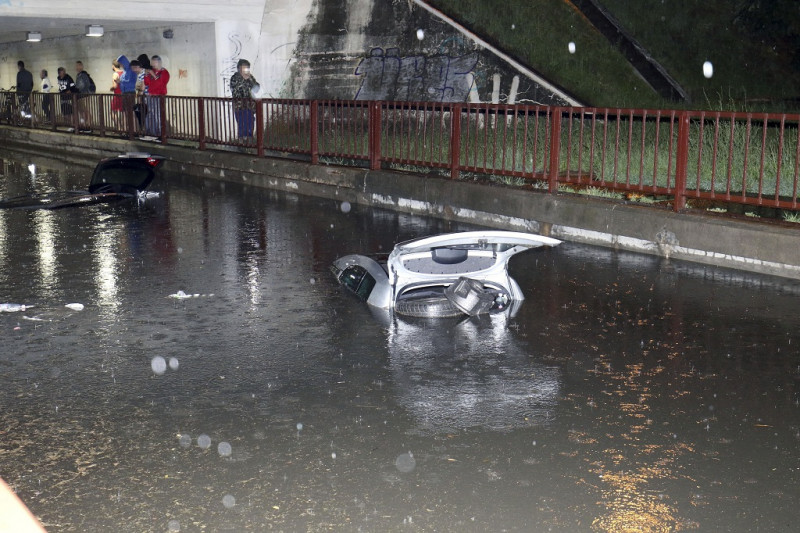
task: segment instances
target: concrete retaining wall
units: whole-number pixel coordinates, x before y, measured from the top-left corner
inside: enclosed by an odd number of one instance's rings
[[[791,278],[800,279],[800,229],[704,214],[676,213],[660,208],[624,204],[616,201],[570,195],[551,195],[529,189],[489,185],[407,173],[310,164],[286,159],[264,158],[230,152],[204,151],[172,145],[162,146],[148,143],[0,127],[0,144],[34,158],[42,153],[91,164],[103,157],[127,151],[145,151],[162,154],[169,158],[164,171],[169,174],[242,183],[260,187],[472,223],[498,228],[536,232],[570,241],[592,244]]]

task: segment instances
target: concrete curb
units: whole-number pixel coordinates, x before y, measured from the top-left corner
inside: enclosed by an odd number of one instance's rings
[[[499,186],[393,171],[311,164],[287,159],[265,158],[227,151],[199,151],[195,148],[104,138],[0,127],[0,138],[6,148],[32,156],[50,156],[91,165],[100,158],[128,151],[145,151],[166,155],[170,159],[163,172],[174,175],[241,183],[259,187],[471,223],[492,227],[535,232],[571,241],[620,249],[796,279],[800,279],[800,229],[704,214],[678,213],[659,208],[575,195],[551,195],[525,188]]]

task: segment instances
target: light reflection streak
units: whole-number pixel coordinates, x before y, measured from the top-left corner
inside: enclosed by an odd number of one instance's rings
[[[115,253],[117,249],[119,238],[116,231],[102,223],[98,228],[94,252],[97,265],[95,280],[98,298],[98,303],[102,309],[107,309],[114,315],[120,304],[118,298],[118,259]]]
[[[4,212],[0,210],[0,266],[6,265],[7,257],[7,247],[9,239],[8,240],[7,225],[6,216]],[[2,268],[0,272],[9,270],[10,269]]]
[[[253,254],[250,254],[246,260],[247,268],[247,285],[250,301],[254,309],[259,304],[261,299],[260,280],[260,274],[257,257]]]
[[[37,210],[34,214],[34,223],[36,230],[36,235],[37,249],[39,261],[40,287],[50,290],[57,286],[57,275],[56,244],[55,242],[57,230],[55,224],[55,213],[48,210]]]
[[[674,503],[663,491],[665,483],[669,480],[686,479],[685,475],[680,475],[678,463],[685,455],[694,452],[689,444],[661,440],[652,433],[653,426],[649,416],[652,410],[648,402],[652,399],[649,380],[643,372],[643,363],[626,365],[623,371],[612,372],[609,365],[603,374],[619,384],[619,388],[611,398],[618,398],[618,402],[609,402],[609,423],[614,419],[621,420],[621,426],[615,432],[621,441],[614,447],[608,447],[601,452],[604,459],[595,457],[589,470],[602,481],[598,487],[602,498],[597,504],[606,511],[592,521],[593,531],[608,532],[632,531],[648,533],[670,532],[691,527],[690,523],[677,516],[677,508]]]

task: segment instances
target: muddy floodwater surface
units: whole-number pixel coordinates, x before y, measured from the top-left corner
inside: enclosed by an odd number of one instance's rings
[[[516,316],[429,320],[400,318],[377,313],[338,286],[327,268],[340,255],[388,253],[399,240],[475,227],[216,182],[174,178],[153,183],[160,198],[50,211],[0,210],[0,303],[24,304],[25,310],[0,312],[0,474],[50,531],[614,531],[793,531],[800,514],[800,283],[569,243],[515,255],[509,267],[527,297]],[[38,163],[5,154],[0,197],[85,187],[92,167]]]

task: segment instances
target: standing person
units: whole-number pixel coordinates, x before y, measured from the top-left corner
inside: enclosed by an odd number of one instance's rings
[[[230,78],[230,86],[233,99],[234,110],[234,114],[237,124],[239,138],[252,138],[254,123],[256,102],[253,97],[255,92],[259,90],[259,84],[251,73],[250,68],[250,63],[245,59],[240,59],[237,64],[237,72]]]
[[[150,60],[150,69],[146,71],[144,81],[147,88],[148,95],[146,101],[148,110],[146,117],[146,130],[147,136],[159,138],[162,133],[161,99],[167,95],[167,85],[170,79],[170,75],[167,69],[162,68],[162,62],[160,56],[154,55]]]
[[[144,121],[147,112],[146,108],[145,97],[147,88],[144,82],[145,70],[143,69],[139,59],[130,62],[130,68],[136,79],[134,91],[135,102],[134,100],[133,110],[137,120],[139,133],[143,129]]]
[[[112,62],[112,84],[109,90],[116,96],[112,97],[111,106],[114,127],[116,130],[120,130],[121,120],[120,114],[123,110],[122,92],[121,85],[121,77],[125,72],[121,64],[117,59]]]
[[[78,101],[78,112],[80,125],[79,132],[90,132],[91,118],[88,102],[86,99],[89,95],[96,92],[96,86],[88,72],[84,70],[82,61],[76,61],[75,65],[77,74],[76,76],[75,85],[79,92]]]
[[[72,94],[78,92],[73,79],[69,74],[67,74],[64,67],[58,67],[57,74],[58,86],[61,100],[60,104],[62,117],[68,125],[71,121],[71,117],[73,113],[73,107]]]
[[[20,111],[23,116],[30,117],[30,93],[32,92],[34,84],[32,74],[25,69],[25,63],[20,59],[17,64],[18,66],[18,71],[16,81],[17,94]]]
[[[48,73],[46,69],[42,69],[40,73],[41,85],[41,92],[43,93],[42,100],[42,110],[45,118],[45,122],[52,122],[52,113],[51,109],[52,105],[52,96],[49,94],[51,90],[52,85],[48,77]]]
[[[119,85],[122,96],[122,103],[124,118],[127,121],[131,114],[135,101],[135,88],[137,79],[137,75],[133,72],[128,58],[124,55],[119,55],[116,61],[123,68],[119,78]]]

